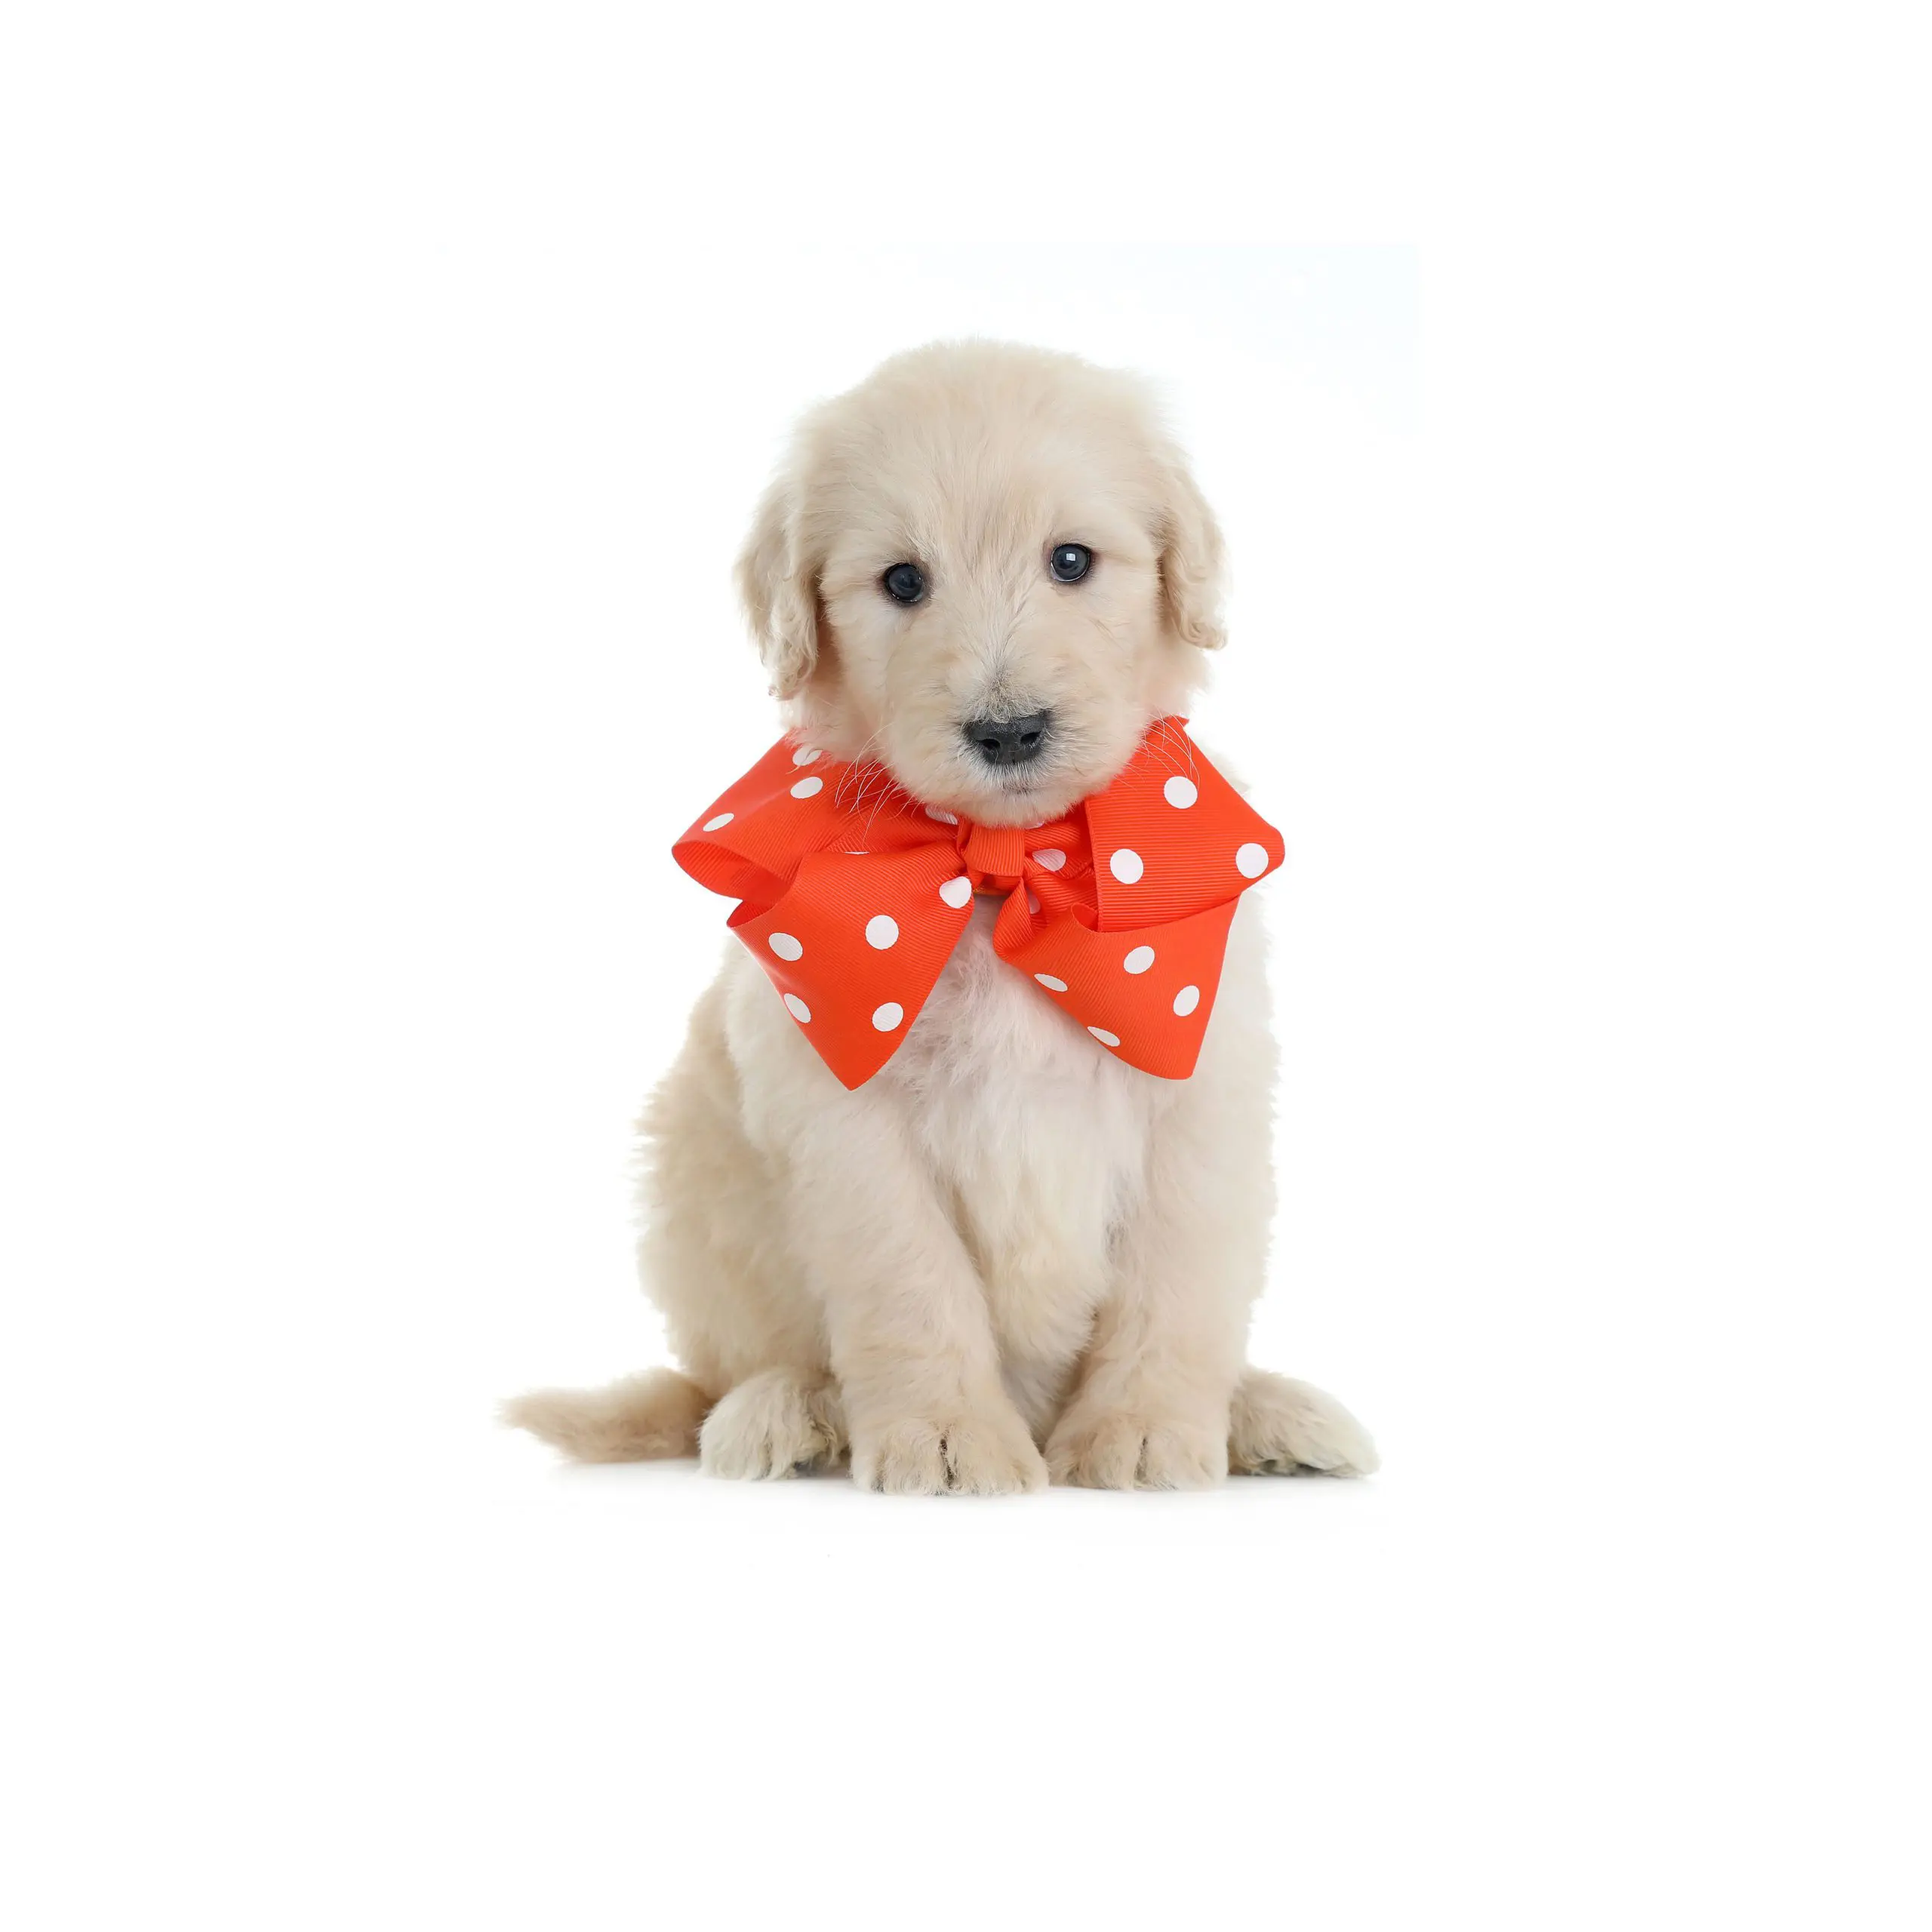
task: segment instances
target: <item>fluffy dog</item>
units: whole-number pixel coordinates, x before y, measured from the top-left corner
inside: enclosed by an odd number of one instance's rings
[[[1360,1426],[1318,1390],[1244,1365],[1247,1312],[1262,1284],[1273,1198],[1269,1125],[1275,1067],[1257,912],[1238,906],[1199,1065],[1189,1079],[1166,1081],[1122,1063],[992,949],[994,905],[983,897],[930,999],[884,1069],[850,1092],[823,1065],[747,951],[735,942],[643,1120],[641,1267],[682,1362],[593,1392],[537,1392],[509,1404],[508,1418],[583,1460],[690,1455],[724,1476],[774,1477],[849,1457],[857,1481],[884,1492],[1003,1494],[1058,1481],[1112,1488],[1198,1487],[1238,1472],[1366,1473],[1377,1458]],[[788,726],[836,758],[878,760],[915,799],[986,825],[1037,824],[1109,785],[1155,720],[1183,711],[1223,636],[1217,611],[1223,548],[1215,519],[1140,385],[1067,355],[977,342],[913,351],[808,415],[760,506],[737,568],[738,584]]]

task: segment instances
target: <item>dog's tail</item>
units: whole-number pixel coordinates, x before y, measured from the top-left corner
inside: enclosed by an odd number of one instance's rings
[[[499,1414],[505,1424],[526,1429],[580,1463],[604,1463],[695,1456],[700,1426],[712,1403],[697,1385],[676,1371],[658,1367],[594,1390],[536,1390],[504,1402]]]

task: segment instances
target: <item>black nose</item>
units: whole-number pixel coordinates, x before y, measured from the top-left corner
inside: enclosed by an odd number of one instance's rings
[[[967,740],[986,762],[995,766],[1014,765],[1029,761],[1040,754],[1050,734],[1051,714],[1044,711],[1010,719],[979,718],[967,721],[963,728]]]

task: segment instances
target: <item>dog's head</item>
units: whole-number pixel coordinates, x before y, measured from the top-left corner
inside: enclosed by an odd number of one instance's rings
[[[893,358],[857,388],[811,412],[761,505],[737,568],[738,583],[774,685],[796,729],[838,757],[878,758],[920,801],[989,823],[1028,823],[1057,815],[1117,775],[1151,721],[1181,708],[1202,675],[1202,652],[1224,641],[1217,613],[1223,546],[1213,516],[1138,383],[1065,355],[980,342],[936,345]]]

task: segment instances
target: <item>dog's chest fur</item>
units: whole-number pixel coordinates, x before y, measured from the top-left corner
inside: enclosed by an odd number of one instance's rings
[[[1029,975],[998,958],[991,940],[998,902],[984,897],[906,1041],[878,1075],[903,1108],[983,1281],[1010,1377],[1023,1382],[1071,1365],[1081,1346],[1106,1277],[1111,1238],[1140,1190],[1152,1125],[1168,1100],[1168,1085],[1120,1062],[1063,1013]]]

